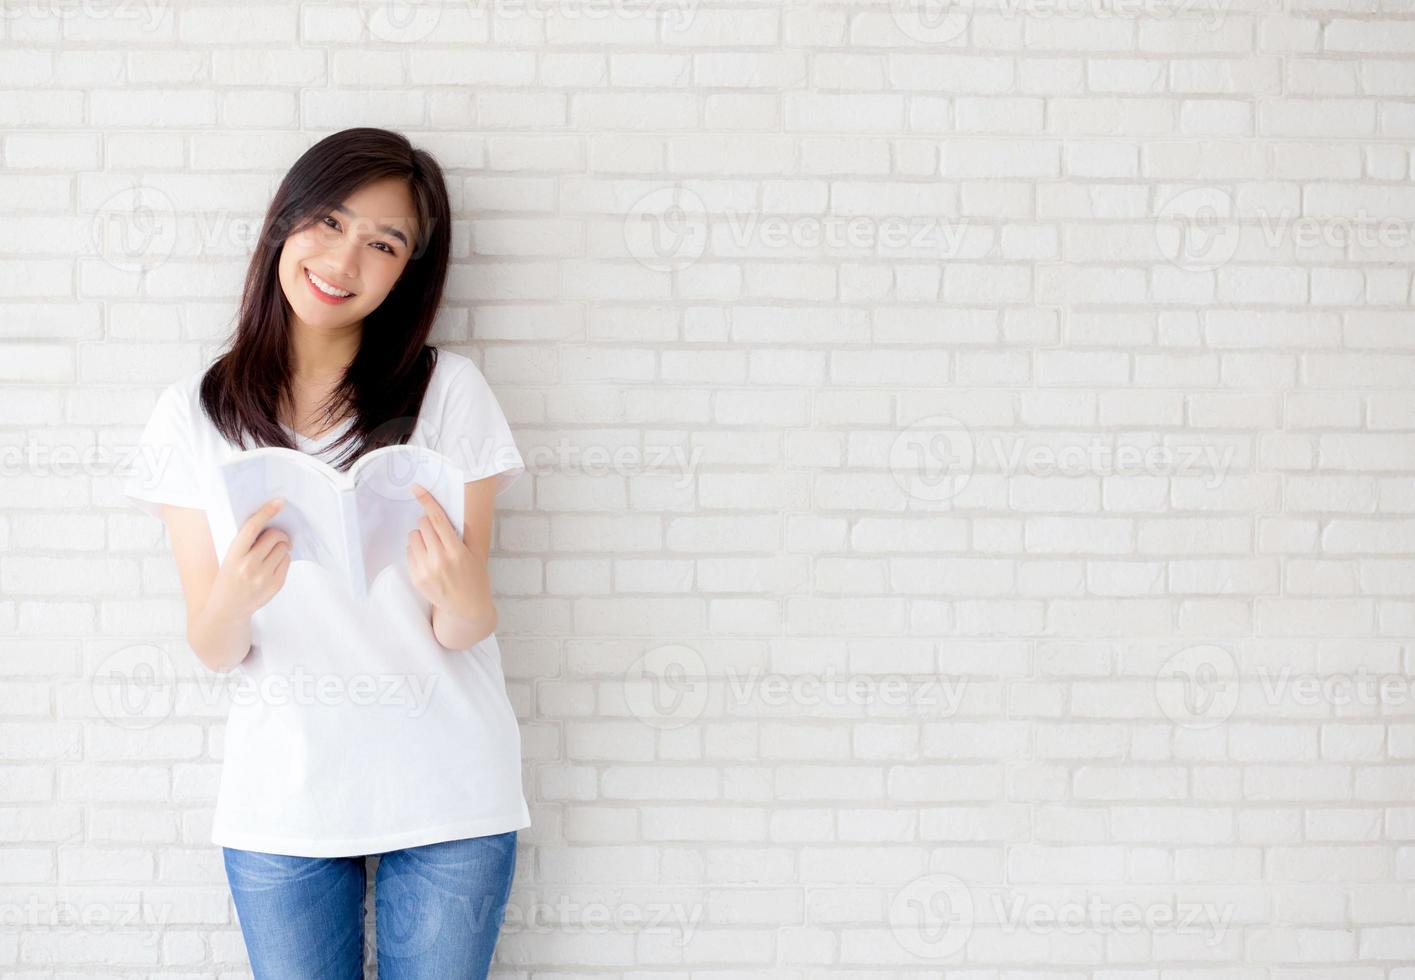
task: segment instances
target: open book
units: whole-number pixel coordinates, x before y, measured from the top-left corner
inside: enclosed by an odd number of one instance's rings
[[[345,473],[302,451],[284,447],[261,447],[234,453],[220,466],[222,484],[236,529],[272,497],[285,497],[285,504],[267,526],[281,529],[290,537],[291,561],[313,561],[346,585],[355,598],[365,599],[379,573],[389,565],[405,563],[408,538],[426,512],[411,490],[414,482],[426,488],[443,509],[460,538],[464,529],[464,475],[448,457],[425,447],[403,444],[382,447],[361,457]]]

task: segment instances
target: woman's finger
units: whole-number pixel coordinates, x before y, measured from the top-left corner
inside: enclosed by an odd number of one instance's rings
[[[431,494],[419,484],[412,484],[414,494],[425,510],[425,518],[430,524],[430,531],[450,550],[455,548],[460,542],[455,530],[442,507]]]

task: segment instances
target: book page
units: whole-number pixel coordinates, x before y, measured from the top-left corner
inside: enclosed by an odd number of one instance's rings
[[[251,455],[238,455],[222,465],[221,470],[235,525],[238,530],[251,515],[273,497],[284,496],[286,504],[266,526],[283,530],[290,539],[292,561],[314,561],[341,581],[348,581],[348,564],[337,488],[328,475],[300,460],[287,457],[277,449],[271,451],[253,450]]]
[[[417,483],[427,488],[447,514],[459,537],[463,532],[464,488],[461,471],[446,457],[430,449],[406,444],[379,449],[360,460],[355,496],[367,583],[371,586],[381,570],[393,564],[405,565],[409,536],[426,512],[413,494],[411,484]]]

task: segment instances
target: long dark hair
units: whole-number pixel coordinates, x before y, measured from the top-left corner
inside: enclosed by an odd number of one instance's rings
[[[343,454],[334,465],[341,470],[376,447],[406,442],[414,428],[438,352],[426,343],[443,292],[450,246],[450,209],[442,169],[428,152],[414,148],[403,135],[383,129],[362,127],[331,134],[308,149],[287,172],[270,204],[249,265],[232,344],[205,372],[199,389],[203,409],[221,435],[244,450],[248,436],[255,444],[298,448],[279,422],[280,407],[290,392],[290,308],[280,284],[278,270],[282,245],[288,236],[314,224],[364,184],[390,177],[406,179],[416,211],[417,239],[401,277],[379,307],[365,317],[359,350],[325,403],[325,422],[353,413],[350,428],[326,449],[344,445]]]

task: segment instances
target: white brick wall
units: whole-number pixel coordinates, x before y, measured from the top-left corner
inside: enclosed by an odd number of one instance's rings
[[[634,977],[1189,980],[1415,980],[1415,348],[1410,315],[1415,234],[1415,8],[1395,0],[996,0],[962,8],[939,0],[661,0],[511,0],[433,4],[12,0],[0,20],[0,383],[0,973],[7,977],[240,977],[248,967],[210,826],[225,708],[183,644],[181,593],[161,529],[116,496],[124,457],[164,384],[211,361],[230,325],[249,241],[277,181],[304,148],[333,129],[371,124],[402,130],[443,161],[459,221],[438,342],[479,359],[534,474],[501,500],[493,573],[532,809],[496,970],[504,978]],[[115,715],[102,677],[133,677],[143,663],[162,667],[147,716]]]

